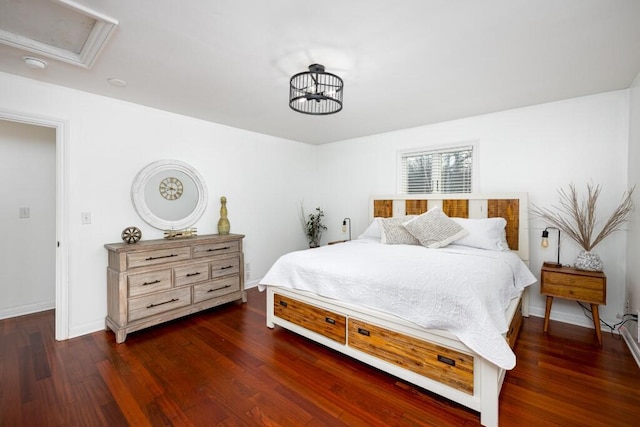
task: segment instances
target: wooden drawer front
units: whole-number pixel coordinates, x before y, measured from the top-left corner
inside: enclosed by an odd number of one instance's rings
[[[133,297],[171,288],[171,269],[161,270],[152,272],[130,275],[127,277],[128,289],[128,296]]]
[[[169,262],[184,260],[190,259],[190,247],[178,247],[180,248],[153,250],[154,251],[137,252],[127,253],[127,262],[128,268],[133,268],[145,266],[161,264]]]
[[[158,293],[152,295],[129,299],[129,321],[135,320],[154,315],[181,307],[187,306],[191,304],[191,288],[182,288]]]
[[[274,313],[278,317],[317,333],[342,344],[346,343],[346,317],[290,298],[275,294],[274,297]]]
[[[194,303],[196,303],[209,299],[235,292],[240,290],[240,280],[239,276],[233,276],[216,280],[202,284],[194,285]]]
[[[520,299],[519,303],[513,318],[511,322],[510,326],[505,338],[509,344],[509,346],[513,349],[517,339],[523,321],[522,310],[522,299]]]
[[[605,304],[605,295],[604,280],[600,278],[594,277],[573,275],[551,272],[544,272],[541,287],[541,293],[564,298],[579,300],[592,303]]]
[[[211,262],[211,278],[221,277],[233,274],[239,274],[240,268],[240,259],[238,255],[234,257],[225,258],[221,259],[217,259]]]
[[[239,243],[236,241],[232,241],[230,242],[216,243],[197,245],[193,247],[193,257],[195,258],[206,257],[231,253],[239,251]]]
[[[349,317],[348,334],[348,345],[353,348],[427,377],[449,386],[473,395],[474,380],[473,375],[473,356],[427,342]]]
[[[181,267],[174,268],[175,280],[175,286],[177,287],[205,281],[209,279],[209,263],[202,263],[198,264]]]

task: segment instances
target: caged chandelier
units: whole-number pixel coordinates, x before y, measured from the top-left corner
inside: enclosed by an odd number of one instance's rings
[[[290,80],[289,104],[292,109],[301,113],[313,115],[326,115],[338,112],[342,109],[343,101],[343,88],[344,84],[341,78],[333,74],[325,72],[325,66],[317,64],[313,64],[309,66],[309,71],[296,74]]]

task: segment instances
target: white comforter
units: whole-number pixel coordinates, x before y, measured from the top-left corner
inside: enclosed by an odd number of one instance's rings
[[[518,296],[525,287],[534,283],[536,279],[516,254],[511,252],[498,252],[453,245],[439,249],[429,249],[421,246],[399,245],[386,245],[366,240],[357,240],[340,244],[289,253],[279,259],[260,282],[260,290],[264,290],[264,285],[273,285],[313,292],[322,296],[356,304],[392,314],[427,328],[447,330],[454,334],[466,345],[484,358],[505,369],[512,369],[515,365],[515,356],[502,335],[508,328],[505,312],[510,300]]]

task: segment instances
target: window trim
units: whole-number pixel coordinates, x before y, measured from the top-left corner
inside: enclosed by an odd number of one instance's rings
[[[414,193],[405,193],[403,187],[403,183],[402,179],[403,175],[402,162],[403,157],[413,154],[419,154],[442,151],[453,151],[457,148],[471,147],[473,152],[472,159],[471,184],[471,193],[475,193],[477,186],[478,166],[477,168],[478,148],[478,140],[467,140],[452,143],[433,145],[401,150],[397,150],[396,171],[396,190],[397,194],[416,194]],[[431,194],[445,194],[443,193],[428,193]],[[470,194],[468,193],[459,193],[462,194]]]

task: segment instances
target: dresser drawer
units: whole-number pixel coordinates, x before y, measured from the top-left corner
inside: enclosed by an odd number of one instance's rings
[[[513,349],[523,322],[522,307],[522,297],[519,302],[514,315],[510,324],[509,329],[505,337],[510,347]]]
[[[323,309],[298,301],[294,299],[275,294],[274,297],[274,312],[276,316],[310,330],[342,344],[346,344],[346,317],[342,315]]]
[[[545,271],[544,270],[541,282],[541,288],[540,292],[544,294],[594,303],[605,304],[605,284],[604,279],[597,277],[574,275]]]
[[[172,310],[178,308],[191,305],[191,288],[185,287],[186,288],[177,289],[140,297],[129,299],[129,313],[128,320],[131,321],[143,318]]]
[[[195,264],[182,267],[178,267],[174,268],[175,286],[177,287],[191,284],[205,281],[209,279],[209,263],[201,263],[199,264]]]
[[[211,262],[211,278],[220,277],[233,274],[238,274],[240,270],[240,256],[233,256],[219,259],[215,259],[215,260]]]
[[[126,254],[128,268],[134,268],[153,265],[164,264],[164,263],[191,259],[190,247],[177,247],[179,248],[153,250],[141,252],[132,252]]]
[[[171,269],[165,269],[167,270],[162,270],[138,274],[129,275],[127,278],[128,288],[128,296],[133,297],[171,288]]]
[[[232,276],[197,285],[194,286],[194,303],[196,303],[231,293],[236,292],[240,290],[240,278],[237,276]]]
[[[230,242],[215,243],[195,245],[193,248],[193,258],[207,257],[237,252],[239,251],[239,245],[238,241],[228,241]]]
[[[374,325],[350,317],[348,328],[348,345],[353,348],[427,377],[449,386],[473,395],[474,378],[473,367],[473,356],[427,342]]]

